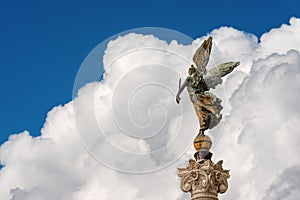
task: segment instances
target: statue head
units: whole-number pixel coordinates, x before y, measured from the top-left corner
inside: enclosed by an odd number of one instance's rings
[[[191,76],[202,76],[206,73],[206,69],[203,71],[199,71],[196,67],[195,69],[194,65],[190,65],[192,66],[188,69],[188,74]]]
[[[197,69],[193,66],[195,65],[191,65],[191,66],[188,70],[188,74],[191,76],[197,72]]]

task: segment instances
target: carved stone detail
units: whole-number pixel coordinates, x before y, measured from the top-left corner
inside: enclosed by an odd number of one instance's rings
[[[181,187],[182,191],[191,193],[191,200],[218,200],[218,193],[223,193],[227,191],[228,187],[227,179],[230,177],[229,170],[223,170],[222,164],[223,162],[222,160],[215,164],[210,160],[206,160],[202,163],[199,163],[194,160],[190,160],[187,168],[178,168],[179,171],[178,175],[181,179]]]

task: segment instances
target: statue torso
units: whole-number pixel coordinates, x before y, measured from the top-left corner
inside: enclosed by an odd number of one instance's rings
[[[189,90],[193,90],[193,93],[197,94],[198,93],[204,93],[204,92],[209,90],[209,89],[202,76],[189,76],[188,79],[189,86]]]

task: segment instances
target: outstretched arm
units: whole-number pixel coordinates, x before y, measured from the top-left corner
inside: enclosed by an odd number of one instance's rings
[[[188,82],[187,77],[186,79],[182,85],[180,86],[176,96],[176,101],[179,105],[180,100],[181,100],[180,96],[184,89],[188,84]]]

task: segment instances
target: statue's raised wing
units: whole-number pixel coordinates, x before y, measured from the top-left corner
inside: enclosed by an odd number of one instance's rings
[[[228,74],[233,71],[233,69],[239,65],[241,63],[239,62],[228,62],[221,64],[211,69],[203,76],[204,80],[208,87],[208,88],[212,88],[214,89],[217,85],[222,83],[222,77]]]
[[[193,57],[193,60],[196,65],[198,70],[201,72],[205,72],[206,66],[209,60],[210,55],[212,46],[212,37],[209,37],[208,39],[204,41],[201,45],[196,51]]]

